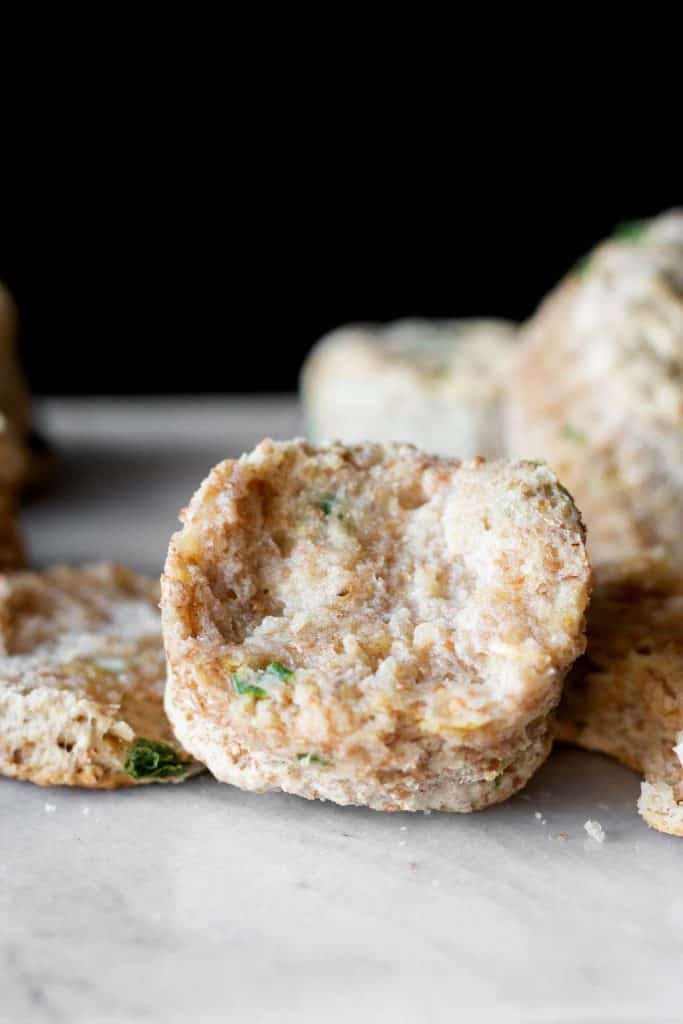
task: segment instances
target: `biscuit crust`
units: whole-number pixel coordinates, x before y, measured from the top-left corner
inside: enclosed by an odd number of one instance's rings
[[[665,560],[655,553],[617,564],[598,567],[588,622],[588,651],[569,675],[558,714],[558,738],[590,750],[606,753],[644,776],[638,808],[650,827],[675,835],[683,835],[683,584],[679,576],[672,574]]]
[[[505,798],[522,786],[550,749],[549,715],[558,700],[565,672],[583,648],[583,622],[591,582],[581,520],[571,499],[546,467],[530,463],[460,462],[422,454],[409,445],[314,446],[304,442],[263,442],[249,455],[219,464],[199,489],[184,516],[184,528],[172,538],[162,584],[162,617],[169,667],[166,708],[178,737],[220,779],[254,790],[274,789],[384,809],[470,810]]]
[[[60,566],[41,573],[23,572],[0,577],[0,774],[44,785],[71,785],[98,788],[112,788],[156,781],[178,781],[199,769],[177,744],[163,711],[163,692],[166,674],[158,611],[158,584],[118,565],[100,564],[77,568]],[[139,770],[134,778],[126,768],[132,747],[138,752],[141,739],[167,747],[165,765],[146,776]]]
[[[611,561],[663,544],[678,567],[683,566],[683,274],[683,210],[675,210],[640,227],[634,237],[610,239],[591,252],[583,269],[571,273],[548,298],[522,332],[522,344],[506,402],[507,439],[512,454],[545,458],[574,495],[588,525],[590,551],[595,561]]]

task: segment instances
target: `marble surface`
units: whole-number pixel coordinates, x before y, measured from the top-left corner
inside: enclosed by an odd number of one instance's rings
[[[387,815],[278,795],[248,795],[203,776],[184,785],[113,793],[41,788],[0,779],[0,1021],[84,1024],[143,1022],[382,1022],[674,1022],[683,1017],[683,841],[649,831],[634,811],[639,782],[632,773],[597,756],[559,749],[520,797],[475,816]],[[159,569],[176,514],[213,461],[249,446],[262,435],[288,437],[301,430],[294,402],[223,399],[134,403],[51,401],[40,409],[45,428],[56,441],[64,464],[60,482],[27,509],[24,518],[35,563],[111,556],[153,573]],[[600,846],[582,828],[588,818],[600,820],[608,837]]]

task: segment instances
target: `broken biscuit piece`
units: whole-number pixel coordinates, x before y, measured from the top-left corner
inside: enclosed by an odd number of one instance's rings
[[[99,788],[110,788],[155,782],[178,782],[201,769],[176,742],[162,708],[166,672],[158,609],[158,583],[111,563],[79,568],[57,567],[41,573],[23,572],[0,576],[0,774],[44,785],[69,785]]]
[[[650,827],[683,837],[683,583],[656,553],[635,558],[628,563],[600,566],[596,571],[596,581],[588,619],[588,651],[569,675],[558,714],[558,738],[587,749],[608,754],[644,776],[638,808]]]

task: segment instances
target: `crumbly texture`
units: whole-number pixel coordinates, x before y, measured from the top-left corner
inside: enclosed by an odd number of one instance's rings
[[[501,398],[516,336],[515,326],[503,320],[463,320],[447,321],[405,320],[386,325],[355,326],[338,329],[322,339],[309,355],[302,372],[301,387],[312,440],[338,439],[347,443],[405,441],[433,453],[462,457],[502,455],[504,451],[501,416]]]
[[[470,810],[504,799],[525,783],[550,750],[550,713],[559,699],[564,674],[584,646],[583,627],[590,582],[582,524],[572,500],[546,467],[533,463],[461,462],[423,455],[409,445],[313,446],[304,442],[263,442],[248,456],[216,466],[184,513],[184,528],[172,538],[162,585],[162,617],[169,667],[166,707],[177,736],[219,779],[253,790],[273,789],[389,810]]]
[[[588,650],[568,678],[558,716],[558,738],[609,755],[644,775],[638,809],[651,827],[676,835],[683,835],[683,581],[671,573],[667,562],[655,554],[596,569],[596,583],[588,620]]]
[[[119,566],[102,564],[79,568],[57,567],[41,573],[24,572],[0,576],[0,774],[40,784],[110,788],[157,781],[179,781],[199,769],[176,742],[162,708],[166,673],[158,609],[158,584]],[[164,748],[147,747],[141,740],[164,744]],[[131,776],[131,756],[137,766]]]
[[[676,210],[602,244],[549,297],[523,331],[520,353],[507,398],[507,438],[512,454],[545,458],[575,497],[587,523],[590,549],[595,561],[622,559],[661,543],[680,570],[683,563],[683,210]]]

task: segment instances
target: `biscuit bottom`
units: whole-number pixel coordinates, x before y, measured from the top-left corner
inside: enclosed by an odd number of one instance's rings
[[[666,833],[683,836],[683,583],[670,574],[665,563],[654,554],[596,569],[596,585],[589,615],[587,653],[570,674],[558,713],[557,737],[588,750],[608,754],[644,776],[637,808],[649,826]]]
[[[245,749],[235,734],[228,734],[209,718],[193,714],[185,686],[175,684],[171,675],[166,686],[165,709],[176,736],[186,750],[201,749],[203,761],[217,780],[254,792],[281,791],[308,799],[330,800],[341,805],[355,805],[383,811],[417,811],[434,810],[463,813],[475,811],[506,800],[522,788],[548,757],[552,746],[551,716],[532,724],[516,742],[520,748],[512,757],[507,748],[499,752],[506,767],[497,773],[485,768],[496,760],[492,751],[486,761],[465,751],[455,755],[439,749],[413,772],[386,770],[376,773],[363,762],[329,760],[314,754],[301,755],[296,759],[275,756],[264,750]]]

